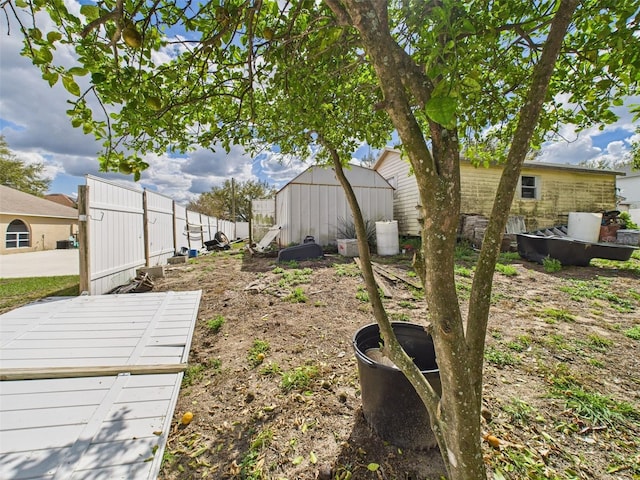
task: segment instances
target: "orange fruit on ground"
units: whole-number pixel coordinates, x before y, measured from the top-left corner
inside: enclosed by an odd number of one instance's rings
[[[181,419],[181,423],[184,425],[186,425],[190,424],[193,419],[193,415],[194,416],[192,412],[185,412]]]

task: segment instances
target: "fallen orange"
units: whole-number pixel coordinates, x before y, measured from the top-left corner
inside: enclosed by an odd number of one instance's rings
[[[192,412],[185,412],[181,419],[181,423],[184,425],[186,425],[190,424],[194,416]]]

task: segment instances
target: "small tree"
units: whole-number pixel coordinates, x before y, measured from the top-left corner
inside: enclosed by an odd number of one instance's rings
[[[637,90],[638,65],[637,0],[460,1],[406,2],[363,0],[294,1],[281,4],[271,0],[210,2],[171,1],[145,2],[114,0],[80,7],[83,19],[68,11],[63,1],[15,1],[30,8],[32,28],[23,30],[26,40],[24,53],[42,68],[44,80],[54,83],[59,80],[76,99],[70,113],[73,123],[105,141],[102,167],[116,169],[124,163],[136,173],[146,166],[137,156],[127,157],[126,151],[186,150],[195,144],[213,147],[217,142],[253,144],[256,138],[278,145],[282,152],[307,152],[310,145],[321,150],[318,158],[331,163],[347,194],[356,224],[368,292],[388,353],[411,382],[430,412],[434,431],[451,479],[479,479],[485,476],[480,439],[483,358],[494,267],[523,161],[531,148],[539,146],[547,133],[567,121],[583,126],[615,119],[609,108]],[[416,266],[424,285],[430,324],[441,374],[442,396],[438,396],[397,342],[377,292],[364,240],[365,231],[357,200],[342,170],[361,139],[375,147],[391,133],[391,126],[397,132],[418,184],[423,215],[422,246],[423,264]],[[454,252],[460,207],[460,151],[481,152],[485,140],[504,167],[474,278],[468,312],[461,311],[454,282]],[[55,45],[73,43],[82,66],[69,69],[51,64]],[[46,8],[58,31],[42,32],[37,28],[37,12]],[[87,95],[94,95],[109,116],[90,109]],[[173,39],[163,38],[161,31],[178,26],[185,31]],[[74,78],[91,74],[91,86],[83,92]],[[154,53],[164,48],[169,57]]]
[[[43,163],[26,164],[17,158],[10,150],[5,140],[4,136],[0,136],[0,184],[37,196],[43,196],[47,191],[50,184],[50,180],[42,176],[44,168]]]

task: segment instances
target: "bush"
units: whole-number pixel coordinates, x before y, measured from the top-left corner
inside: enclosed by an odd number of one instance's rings
[[[355,225],[353,221],[342,218],[338,218],[337,238],[342,239],[356,239],[357,237]],[[367,239],[367,241],[370,247],[376,246],[376,230],[375,221],[374,221],[368,219],[364,221]]]

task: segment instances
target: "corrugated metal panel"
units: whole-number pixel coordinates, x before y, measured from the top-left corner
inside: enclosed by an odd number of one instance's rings
[[[150,266],[166,264],[167,259],[174,255],[173,234],[173,199],[147,190],[147,210],[149,241]]]
[[[200,291],[76,297],[37,303],[20,308],[0,316],[0,340],[3,375],[15,368],[31,367],[46,370],[56,367],[78,367],[74,378],[3,381],[0,392],[0,478],[23,479],[152,479],[157,478],[183,374],[129,375],[126,369],[141,365],[186,364],[201,295]],[[109,364],[122,366],[123,374],[92,377],[82,377],[82,369]]]
[[[136,274],[136,269],[145,264],[142,191],[127,188],[88,176],[86,180],[89,191],[90,214],[89,225],[91,244],[90,252],[91,272],[91,294],[105,293],[117,286],[129,282]]]

